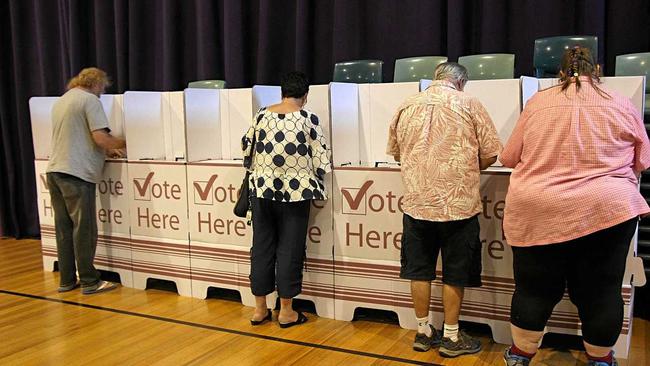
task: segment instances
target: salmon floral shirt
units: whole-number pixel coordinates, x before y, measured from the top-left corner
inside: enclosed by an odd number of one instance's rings
[[[438,80],[433,82],[429,88],[409,98],[401,105],[390,124],[387,152],[401,162],[402,178],[405,190],[402,207],[404,212],[413,218],[431,221],[451,221],[469,218],[479,213],[482,208],[479,190],[480,186],[479,158],[489,158],[497,156],[503,148],[494,125],[483,105],[476,99],[456,89],[452,83]]]

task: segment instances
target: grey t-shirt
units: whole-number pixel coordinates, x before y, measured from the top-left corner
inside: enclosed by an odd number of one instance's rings
[[[101,177],[105,159],[105,151],[97,145],[92,138],[91,132],[96,130],[109,128],[108,121],[99,98],[93,94],[79,88],[73,88],[60,97],[52,108],[52,152],[46,172],[57,172],[69,174],[92,183],[98,183]]]

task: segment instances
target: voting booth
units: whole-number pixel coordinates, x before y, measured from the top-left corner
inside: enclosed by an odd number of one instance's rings
[[[351,320],[355,309],[359,307],[389,310],[397,313],[401,326],[412,329],[416,328],[412,307],[409,282],[399,279],[402,212],[399,207],[402,190],[399,168],[390,165],[390,160],[384,155],[387,139],[374,131],[386,131],[397,106],[383,114],[381,107],[373,107],[373,85],[349,85],[332,83],[330,87],[335,168],[334,172],[335,288],[335,318],[342,320]],[[514,288],[512,265],[512,255],[501,229],[510,170],[496,165],[481,173],[481,195],[483,210],[479,217],[483,250],[482,288],[466,289],[460,319],[491,325],[494,340],[501,343],[511,343],[509,324],[510,303]],[[489,112],[504,145],[515,126],[521,110],[527,99],[540,90],[556,84],[558,80],[524,78],[520,80],[500,80],[468,81],[465,92],[478,98]],[[645,281],[640,259],[635,257],[636,237],[632,242],[622,294],[625,304],[625,315],[622,332],[615,348],[618,356],[626,357],[631,335],[631,306],[633,299],[633,285],[641,285]],[[547,332],[579,334],[580,322],[576,309],[566,294],[554,311],[548,323]],[[641,112],[643,91],[642,77],[634,78],[603,78],[605,86],[618,91],[631,99]],[[441,284],[438,279],[433,283],[431,315],[437,325],[442,322]],[[396,99],[407,85],[383,85],[383,97],[391,102]],[[419,89],[424,90],[431,82],[423,79]],[[368,115],[365,111],[372,111],[371,124],[364,122]]]
[[[408,97],[429,86],[430,80],[419,83],[402,83],[367,85],[331,84],[333,148],[336,166],[334,170],[334,203],[335,318],[342,320],[352,320],[355,309],[360,307],[387,310],[397,313],[401,327],[413,329],[417,327],[412,307],[409,281],[399,278],[402,219],[401,203],[403,191],[399,166],[385,153],[388,139],[388,127],[400,104]],[[493,168],[482,175],[481,188],[484,210],[480,216],[483,247],[483,287],[476,289],[466,289],[462,312],[462,319],[491,325],[496,342],[509,343],[509,306],[514,284],[512,277],[511,254],[500,230],[509,172],[503,168]],[[501,139],[505,143],[517,120],[521,109],[520,80],[469,81],[465,91],[479,98],[493,118]],[[439,279],[433,282],[431,314],[436,324],[442,323],[441,283]],[[342,156],[338,149],[340,145],[349,148]],[[437,274],[441,275],[440,260]],[[359,142],[353,141],[358,136]]]
[[[252,118],[251,89],[223,89],[219,90],[190,88],[185,90],[185,116],[188,158],[187,171],[188,203],[192,296],[205,299],[210,287],[238,290],[245,305],[252,306],[254,299],[248,288],[248,276],[244,271],[245,263],[249,261],[252,236],[247,227],[246,220],[235,216],[232,212],[244,174],[241,150],[238,143],[250,125]]]
[[[319,316],[334,318],[334,280],[332,250],[333,246],[332,217],[332,173],[325,175],[325,185],[327,192],[328,200],[322,201],[311,200],[310,216],[307,233],[306,256],[303,273],[303,280],[302,293],[295,298],[312,301]],[[315,113],[318,117],[328,144],[331,142],[330,127],[329,89],[327,85],[311,85],[309,89],[305,109]],[[252,91],[254,111],[267,106],[281,102],[281,88],[277,86],[253,86]],[[250,263],[247,263],[246,273],[250,273]]]
[[[97,268],[118,273],[124,286],[132,286],[129,212],[125,186],[127,182],[126,164],[120,160],[108,160],[101,181],[97,184],[96,215],[98,231],[97,249],[94,263]],[[52,108],[58,97],[34,97],[29,100],[35,156],[35,171],[37,186],[37,195],[41,233],[43,262],[45,269],[53,270],[57,261],[56,237],[54,227],[54,214],[51,204],[47,182],[46,171],[51,151],[52,119]],[[109,122],[109,127],[114,135],[124,138],[124,123],[122,109],[123,95],[101,95],[100,100]]]
[[[246,220],[235,216],[233,210],[245,171],[242,165],[241,140],[253,121],[253,115],[259,108],[280,102],[281,94],[279,86],[256,86],[251,89],[207,90],[185,89],[186,119],[188,135],[188,156],[192,157],[188,164],[187,176],[189,189],[190,243],[193,297],[205,298],[209,287],[225,288],[239,291],[244,305],[254,306],[255,300],[250,291],[250,250],[252,242],[252,228],[246,224]],[[331,206],[328,202],[313,201],[312,205],[308,233],[307,250],[303,282],[303,292],[297,297],[314,301],[318,315],[334,318],[333,294]],[[325,133],[329,141],[329,118],[328,85],[310,86],[309,101],[305,108],[314,112],[320,116]],[[193,150],[196,145],[191,136],[200,136],[199,130],[214,136],[220,136],[221,147],[217,144],[203,145],[201,153]],[[270,294],[267,301],[274,304],[277,295]],[[242,104],[247,99],[249,104]],[[325,181],[331,180],[329,175]]]
[[[148,279],[160,279],[175,282],[179,294],[191,297],[189,246],[187,209],[188,211],[185,153],[185,134],[183,92],[151,92],[127,91],[124,95],[124,119],[128,152],[128,183],[127,188],[129,205],[133,279],[133,288],[146,289]]]
[[[150,92],[128,91],[123,95],[101,96],[114,133],[127,138],[128,160],[108,160],[97,193],[97,218],[100,231],[96,267],[118,272],[123,285],[143,289],[150,278],[174,281],[181,295],[205,299],[210,287],[239,291],[244,305],[255,306],[249,282],[252,228],[232,212],[244,174],[240,142],[258,109],[282,100],[279,86],[256,86],[242,89],[187,89],[182,92]],[[297,297],[314,302],[318,316],[351,321],[357,308],[381,309],[397,313],[401,327],[415,329],[416,323],[412,307],[409,281],[399,278],[402,231],[402,185],[399,163],[385,153],[390,123],[402,101],[427,87],[431,81],[378,84],[333,83],[311,86],[305,108],[318,115],[332,153],[333,172],[326,175],[328,201],[312,201],[302,293]],[[496,165],[481,172],[481,197],[482,287],[466,289],[460,319],[490,325],[495,342],[510,343],[509,314],[514,286],[511,251],[501,229],[510,169]],[[464,91],[480,100],[492,118],[502,142],[506,143],[526,102],[539,91],[557,84],[557,80],[523,77],[519,79],[468,81]],[[45,269],[52,270],[57,257],[53,215],[45,176],[51,136],[51,108],[56,98],[35,96],[30,102],[36,159],[35,170]],[[636,236],[632,242],[621,292],[625,303],[623,327],[615,348],[617,356],[627,358],[630,340],[634,287],[646,283],[641,260],[636,257]],[[576,308],[565,294],[548,321],[547,332],[579,334],[580,323]],[[642,114],[644,86],[642,77],[602,78],[604,86],[629,97]],[[443,321],[440,279],[432,283],[431,317],[436,325]],[[277,296],[272,293],[267,300],[272,304]]]

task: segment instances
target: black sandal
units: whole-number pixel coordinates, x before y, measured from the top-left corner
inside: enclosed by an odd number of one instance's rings
[[[302,324],[308,321],[308,319],[303,313],[299,312],[298,313],[298,318],[296,321],[287,323],[279,323],[280,327],[283,328],[288,328],[293,326]]]
[[[260,325],[266,322],[267,321],[271,321],[272,319],[272,312],[269,308],[267,314],[262,320],[250,320],[251,325],[255,326]]]

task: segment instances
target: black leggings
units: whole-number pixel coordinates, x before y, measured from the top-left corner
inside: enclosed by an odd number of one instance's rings
[[[513,262],[515,283],[516,287],[511,306],[511,323],[520,328],[533,331],[543,330],[555,306],[561,299],[567,286],[571,301],[576,305],[582,324],[583,339],[588,343],[596,346],[609,347],[613,346],[617,340],[621,330],[623,318],[623,303],[621,289],[630,241],[634,234],[638,220],[634,218],[614,226],[567,242],[529,247],[513,247]]]
[[[311,201],[309,200],[294,202],[277,202],[272,200],[259,198],[252,198],[253,243],[251,251],[251,270],[249,278],[253,295],[258,296],[264,296],[273,292],[277,287],[278,295],[282,298],[292,298],[301,293],[303,273],[303,266],[306,253],[306,239]]]

